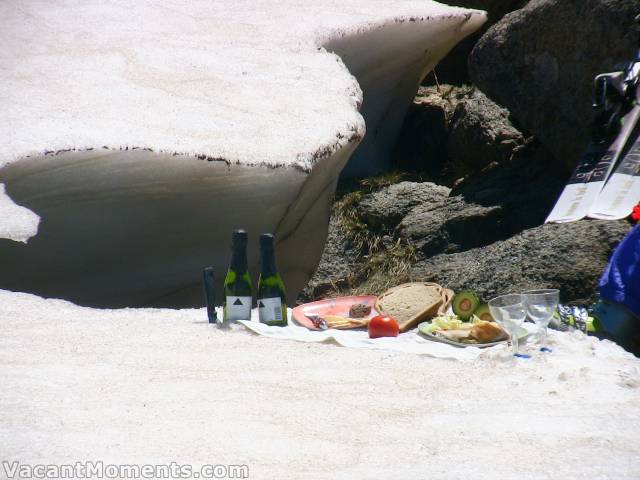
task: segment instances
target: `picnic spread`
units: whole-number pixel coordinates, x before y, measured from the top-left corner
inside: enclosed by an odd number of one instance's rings
[[[437,358],[460,360],[473,360],[479,357],[486,350],[482,348],[463,348],[440,341],[436,341],[422,334],[416,329],[405,333],[401,333],[396,337],[382,337],[374,339],[369,338],[368,332],[364,328],[344,330],[335,329],[319,330],[311,330],[292,322],[285,327],[274,327],[266,325],[257,321],[257,308],[253,313],[254,320],[248,321],[239,321],[244,327],[254,333],[268,338],[313,343],[327,343],[349,348],[393,351]],[[535,332],[535,327],[531,324],[524,327],[525,335]],[[509,346],[504,342],[500,342],[495,348],[499,350],[506,350]]]
[[[234,323],[264,337],[311,342],[333,342],[344,347],[394,350],[443,358],[469,359],[478,357],[482,348],[503,347],[510,342],[514,357],[529,358],[528,354],[519,352],[519,343],[527,339],[531,333],[537,333],[540,352],[552,352],[547,343],[547,327],[553,320],[555,328],[580,329],[585,332],[597,330],[600,323],[583,308],[559,305],[560,292],[556,289],[541,289],[498,296],[486,302],[475,292],[467,290],[457,292],[433,282],[409,282],[395,286],[378,295],[361,295],[327,298],[299,305],[292,309],[286,306],[284,284],[277,268],[274,250],[274,235],[262,234],[260,240],[262,267],[257,290],[257,308],[253,308],[253,292],[251,278],[247,268],[246,250],[249,235],[244,230],[235,230],[232,236],[232,256],[224,287],[224,307],[216,309],[212,267],[203,269],[203,283],[209,322],[228,330]],[[536,325],[524,324],[527,317]]]
[[[542,318],[537,326],[532,323],[525,323],[523,314],[513,333],[503,326],[507,321],[496,322],[490,312],[488,305],[471,292],[465,291],[455,295],[450,291],[430,282],[413,282],[394,287],[379,297],[371,295],[336,297],[303,304],[287,310],[287,316],[292,320],[285,326],[274,326],[261,322],[258,308],[252,310],[250,319],[237,322],[252,332],[265,337],[315,343],[333,343],[344,347],[388,350],[444,358],[464,360],[477,358],[485,348],[494,347],[505,350],[510,340],[523,341],[546,328],[545,322],[553,320],[555,329],[593,331],[595,318],[591,317],[581,318],[587,310],[560,305],[557,311],[552,305],[547,308],[553,318]],[[412,303],[407,301],[406,292],[423,290],[435,292],[433,296],[415,297]],[[402,291],[404,303],[389,303],[389,298]],[[526,300],[520,298],[520,308],[526,309]],[[557,297],[557,291],[549,290],[545,293]],[[401,318],[400,322],[390,315],[391,311]],[[475,302],[476,308],[469,314],[469,309]],[[542,352],[551,352],[549,348],[542,346]],[[516,351],[517,356],[529,357]]]
[[[560,290],[543,285],[521,292],[507,292],[485,300],[472,290],[454,291],[446,286],[431,282],[411,282],[399,284],[379,294],[326,298],[287,309],[284,283],[276,264],[274,234],[264,233],[260,236],[261,271],[257,287],[257,309],[253,310],[253,288],[247,260],[247,231],[233,231],[231,261],[224,283],[224,300],[221,315],[216,311],[212,267],[204,267],[203,280],[209,321],[227,329],[234,323],[240,323],[253,332],[269,337],[313,341],[333,340],[340,345],[365,348],[386,348],[440,356],[475,355],[458,353],[511,344],[514,357],[529,358],[528,354],[519,352],[519,343],[536,330],[540,352],[551,353],[546,337],[549,324],[559,330],[578,329],[586,333],[608,330],[616,341],[623,341],[637,333],[640,300],[637,293],[640,244],[637,226],[617,248],[600,280],[600,301],[589,308],[560,304]],[[608,220],[621,219],[631,216],[632,221],[640,220],[640,172],[639,167],[640,137],[634,133],[640,120],[640,56],[636,56],[619,71],[595,77],[594,106],[596,113],[589,146],[547,218],[546,223],[574,222],[585,217]],[[525,324],[526,318],[535,324],[537,329]]]
[[[261,269],[257,291],[257,308],[253,308],[253,288],[247,260],[247,231],[239,230],[233,231],[231,261],[224,283],[224,300],[222,308],[216,308],[213,267],[203,269],[203,284],[209,322],[223,329],[230,329],[233,324],[238,324],[255,333],[266,337],[311,342],[333,342],[344,347],[394,350],[445,358],[469,359],[477,357],[482,349],[511,346],[514,358],[531,358],[529,353],[520,351],[519,345],[535,336],[536,340],[528,343],[541,353],[552,353],[548,343],[547,326],[560,330],[579,330],[586,334],[598,334],[606,330],[602,317],[608,322],[611,331],[612,320],[626,326],[634,322],[634,314],[627,314],[624,300],[618,305],[607,301],[607,277],[612,269],[626,265],[629,245],[635,252],[637,228],[621,243],[611,260],[613,266],[603,273],[601,288],[604,302],[587,307],[560,304],[560,289],[542,288],[499,295],[487,300],[471,290],[454,291],[435,282],[409,282],[394,286],[379,295],[355,295],[326,298],[287,308],[284,281],[278,271],[274,249],[275,237],[271,234],[260,235]],[[613,306],[614,315],[602,310],[602,304]],[[620,265],[619,258],[625,259]]]

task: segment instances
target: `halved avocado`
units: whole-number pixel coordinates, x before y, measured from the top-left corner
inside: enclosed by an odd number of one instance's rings
[[[494,320],[491,314],[488,304],[484,303],[480,304],[473,313],[473,315],[477,316],[480,320],[489,321],[494,321]]]
[[[474,312],[481,303],[479,298],[473,291],[461,291],[454,296],[452,303],[452,307],[453,311],[461,320],[465,321],[469,320]]]

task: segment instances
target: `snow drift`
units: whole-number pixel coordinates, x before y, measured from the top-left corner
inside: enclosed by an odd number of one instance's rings
[[[485,13],[424,1],[361,0],[347,3],[329,0],[315,2],[217,1],[43,3],[17,0],[0,3],[0,84],[0,136],[4,141],[0,158],[0,288],[28,291],[97,306],[188,305],[200,304],[199,273],[203,265],[214,265],[220,278],[227,265],[230,230],[244,226],[252,236],[249,257],[253,270],[257,265],[257,234],[268,230],[277,234],[280,266],[292,300],[314,271],[325,241],[330,202],[338,176],[360,142],[360,146],[346,172],[356,175],[382,169],[410,101],[421,79],[453,45],[484,23]]]
[[[64,464],[87,460],[116,464],[214,463],[249,465],[251,479],[306,480],[403,479],[552,479],[573,480],[596,479],[637,480],[640,467],[640,414],[640,361],[612,343],[575,333],[551,332],[552,355],[537,351],[535,343],[522,346],[533,358],[513,360],[506,345],[483,350],[476,360],[458,361],[379,350],[345,348],[332,345],[268,339],[239,331],[224,331],[206,324],[206,312],[199,310],[134,309],[100,310],[72,305],[68,302],[0,291],[0,441],[4,463],[19,461],[24,464]]]

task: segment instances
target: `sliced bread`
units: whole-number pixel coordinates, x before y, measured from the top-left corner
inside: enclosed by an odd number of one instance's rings
[[[438,284],[432,283],[415,282],[405,284],[392,288],[381,295],[378,299],[375,306],[377,311],[393,317],[397,320],[401,332],[404,332],[414,327],[422,321],[438,313],[438,309],[446,303],[450,298],[449,292]]]

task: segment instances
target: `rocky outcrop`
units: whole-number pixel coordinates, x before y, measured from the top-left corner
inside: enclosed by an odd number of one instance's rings
[[[344,227],[339,220],[339,216],[334,213],[331,217],[325,247],[317,269],[300,295],[300,301],[310,301],[321,298],[329,292],[338,290],[346,286],[346,281],[358,267],[362,260],[358,249],[352,244]]]
[[[442,252],[450,253],[488,244],[502,236],[501,225],[502,208],[498,206],[486,207],[480,205],[466,204],[459,196],[450,199],[439,208],[429,204],[423,204],[413,209],[397,226],[397,235],[416,247],[425,256],[430,256]]]
[[[359,217],[381,241],[381,254],[394,255],[393,246],[398,242],[414,250],[415,258],[406,278],[416,281],[434,281],[454,290],[471,289],[488,298],[498,294],[535,288],[561,288],[564,302],[585,303],[595,301],[597,279],[605,267],[611,251],[630,228],[628,221],[608,222],[586,220],[568,224],[540,225],[554,197],[544,187],[544,179],[534,180],[529,188],[518,183],[518,178],[536,179],[522,164],[505,170],[501,168],[484,176],[481,181],[453,190],[427,182],[402,182],[363,196],[355,209]],[[361,286],[353,283],[354,275],[368,259],[368,255],[351,242],[350,232],[339,220],[339,215],[334,214],[327,246],[318,269],[301,300],[306,301],[338,292],[362,291]],[[369,290],[375,295],[382,292]],[[475,203],[479,198],[485,203]]]
[[[376,231],[382,231],[407,241],[426,256],[444,252],[452,253],[492,243],[541,224],[552,207],[564,184],[565,172],[557,166],[546,149],[533,140],[514,151],[512,159],[501,163],[495,162],[480,175],[471,175],[451,189],[428,182],[403,182],[364,196],[356,210],[361,218]]]
[[[452,126],[448,139],[448,155],[451,160],[449,166],[449,175],[455,179],[477,172],[494,162],[503,163],[511,158],[515,149],[525,143],[524,135],[513,126],[509,119],[509,112],[488,99],[482,92],[476,90],[468,97],[457,103],[451,122]]]
[[[452,191],[452,196],[461,195],[466,202],[486,206],[502,206],[501,228],[505,237],[542,224],[553,206],[564,185],[568,172],[558,164],[548,150],[534,139],[529,139],[527,144],[514,150],[511,160],[501,164],[493,163],[479,175],[469,177],[455,186]]]
[[[471,63],[473,77],[487,96],[471,87],[434,86],[422,88],[410,111],[396,152],[399,167],[407,167],[429,182],[404,182],[363,195],[351,214],[360,220],[359,238],[367,227],[375,245],[383,245],[381,254],[395,255],[390,246],[403,245],[415,254],[408,276],[412,280],[435,281],[455,290],[474,289],[484,297],[532,288],[560,287],[564,302],[585,303],[595,300],[596,282],[616,244],[631,227],[627,221],[608,222],[588,221],[558,225],[542,225],[553,206],[575,162],[587,142],[593,76],[634,54],[638,31],[630,26],[640,6],[636,0],[532,0],[526,7],[505,16],[486,33],[473,52]],[[340,230],[347,245],[352,232]],[[510,2],[486,2],[508,8]],[[368,262],[368,253],[362,251],[362,262]]]
[[[563,302],[588,303],[595,301],[597,281],[605,267],[612,249],[628,231],[631,225],[625,221],[610,222],[585,220],[567,224],[548,224],[527,230],[504,241],[500,241],[484,247],[450,255],[441,254],[417,263],[411,271],[416,280],[435,281],[455,290],[468,289],[474,290],[486,299],[501,294],[536,288],[560,288]]]
[[[404,240],[418,249],[425,257],[442,251],[453,252],[491,243],[500,232],[499,218],[501,210],[499,206],[488,207],[466,203],[461,196],[449,197],[451,189],[431,183],[401,182],[364,197],[358,208],[360,215],[372,228],[379,229]]]
[[[406,118],[394,154],[397,167],[407,171],[415,171],[435,182],[451,185],[458,179],[478,173],[492,164],[503,163],[512,158],[516,152],[528,142],[525,137],[512,123],[508,111],[495,103],[474,87],[462,86],[440,85],[420,88]]]
[[[441,181],[443,170],[448,158],[448,138],[451,127],[451,122],[457,103],[467,97],[473,88],[468,87],[457,87],[449,85],[438,86],[421,86],[408,111],[398,138],[393,156],[395,163],[395,167],[405,171],[418,171],[424,174],[433,181]]]
[[[592,114],[593,78],[597,74],[614,70],[617,64],[631,60],[637,49],[637,40],[640,35],[639,27],[634,23],[634,17],[640,13],[640,6],[637,0],[531,0],[525,7],[505,17],[487,31],[475,47],[469,61],[470,75],[474,82],[490,97],[506,107],[520,124],[539,139],[562,163],[571,168],[587,145]]]
[[[467,68],[468,57],[474,46],[488,28],[500,20],[503,16],[520,8],[526,5],[529,0],[448,0],[447,4],[470,8],[483,10],[488,13],[488,20],[479,31],[471,35],[458,44],[452,51],[436,68],[437,75],[440,82],[459,84],[469,82],[469,76]],[[434,81],[430,77],[429,80]]]
[[[358,213],[367,223],[375,228],[389,230],[394,229],[413,208],[420,205],[429,205],[435,208],[443,206],[447,201],[450,189],[430,183],[402,182],[385,188],[379,191],[365,196],[358,205]]]
[[[585,302],[594,301],[596,280],[604,268],[613,247],[629,229],[628,221],[606,222],[584,221],[573,224],[541,226],[564,184],[567,172],[554,159],[546,148],[532,138],[514,149],[510,159],[492,162],[479,173],[467,176],[451,188],[428,182],[401,182],[361,196],[351,215],[356,216],[382,246],[380,254],[394,256],[393,245],[398,243],[412,249],[416,258],[406,277],[413,280],[435,281],[455,290],[471,288],[486,297],[515,289],[551,287],[561,288],[565,302]],[[308,300],[333,292],[363,291],[361,287],[353,284],[353,275],[360,263],[369,261],[367,253],[350,244],[350,231],[339,222],[332,222],[332,243],[328,246],[304,299]]]

